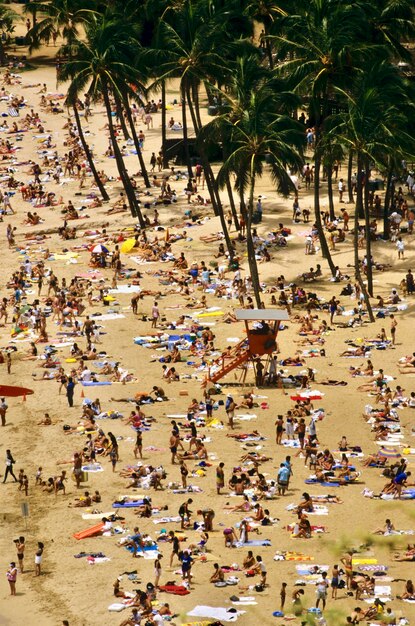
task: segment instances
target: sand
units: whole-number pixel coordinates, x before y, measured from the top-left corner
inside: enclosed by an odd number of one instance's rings
[[[150,361],[154,350],[134,345],[133,336],[151,333],[150,324],[131,314],[129,293],[116,295],[124,318],[105,321],[101,348],[138,377],[137,383],[90,389],[77,384],[74,409],[69,409],[64,395],[58,395],[58,383],[39,381],[42,371],[35,362],[20,360],[29,343],[23,343],[14,357],[10,376],[2,365],[1,384],[22,385],[35,390],[26,400],[9,398],[8,422],[1,436],[1,456],[10,447],[16,460],[16,471],[23,467],[31,480],[27,499],[9,482],[2,488],[1,568],[4,573],[15,554],[13,539],[23,534],[26,538],[26,573],[17,578],[17,597],[11,599],[5,575],[0,578],[0,623],[7,625],[34,623],[49,626],[67,619],[72,626],[120,623],[130,613],[110,614],[107,608],[113,601],[112,584],[120,573],[137,569],[143,586],[154,578],[152,561],[132,558],[128,552],[116,546],[117,537],[100,537],[77,542],[71,535],[93,523],[82,519],[82,510],[67,507],[79,495],[72,480],[68,480],[66,496],[44,494],[34,483],[35,470],[42,465],[44,478],[58,474],[57,459],[68,459],[83,445],[84,437],[64,434],[63,424],[75,425],[81,414],[81,390],[89,398],[99,397],[104,410],[118,410],[127,416],[131,406],[111,401],[162,384],[170,401],[144,407],[144,412],[157,420],[144,436],[144,446],[155,445],[165,451],[144,453],[144,462],[163,465],[168,473],[166,483],[180,480],[178,467],[170,464],[169,442],[170,414],[185,414],[190,399],[203,397],[200,382],[189,377],[170,385],[161,382],[161,363]],[[309,472],[301,458],[294,458],[292,486],[285,497],[264,503],[272,517],[281,519],[277,526],[262,528],[260,539],[270,538],[273,546],[254,548],[254,554],[261,554],[267,567],[269,587],[262,592],[244,592],[256,596],[257,605],[248,607],[237,623],[245,626],[261,621],[265,624],[286,623],[271,616],[279,607],[279,592],[282,580],[288,583],[287,613],[296,576],[295,562],[273,561],[275,551],[294,550],[314,556],[314,563],[334,565],[347,547],[358,547],[368,539],[368,533],[390,516],[396,528],[413,529],[413,505],[409,502],[383,502],[362,497],[363,487],[379,491],[386,481],[375,468],[363,470],[362,484],[335,489],[304,485]],[[353,329],[336,328],[326,336],[326,357],[307,361],[317,370],[315,387],[326,394],[314,405],[324,407],[327,417],[317,425],[321,447],[335,450],[342,435],[369,454],[377,449],[370,428],[362,417],[365,405],[374,401],[356,389],[364,379],[353,379],[347,371],[350,366],[364,363],[364,359],[339,359],[345,340],[376,336],[383,325],[389,331],[389,320],[377,320],[375,324]],[[183,597],[160,594],[160,602],[169,602],[177,617],[173,620],[176,625],[192,620],[184,616],[196,605],[230,606],[229,597],[243,592],[238,587],[216,588],[208,583],[215,560],[223,564],[242,563],[247,549],[223,549],[223,527],[241,520],[242,515],[223,511],[224,504],[238,500],[227,495],[215,496],[215,465],[224,460],[226,480],[244,452],[240,444],[226,437],[227,428],[202,430],[212,441],[206,445],[213,464],[202,478],[188,479],[204,490],[194,495],[193,511],[210,504],[216,512],[214,531],[210,535],[207,563],[196,562],[191,594]],[[261,279],[270,282],[282,273],[290,283],[311,266],[321,261],[324,276],[309,287],[327,300],[340,294],[342,285],[332,283],[320,256],[304,256],[304,235],[307,225],[292,225],[292,198],[284,201],[274,191],[267,175],[258,184],[257,192],[264,195],[264,219],[257,231],[266,235],[281,221],[294,230],[287,249],[272,249],[272,262],[260,266]],[[254,421],[237,422],[237,431],[255,428],[265,436],[260,452],[273,458],[260,467],[268,479],[274,477],[280,462],[290,450],[274,445],[274,420],[293,406],[290,398],[274,388],[255,389],[252,369],[243,386],[237,386],[233,373],[224,381],[222,400],[230,390],[238,400],[247,389],[266,397],[269,409],[256,408]],[[327,526],[328,532],[308,540],[293,539],[284,527],[296,519],[285,507],[300,500],[304,489],[313,494],[328,492],[340,495],[345,504],[329,505],[329,515],[310,519]],[[16,193],[11,202],[17,214],[5,219],[2,228],[3,253],[2,296],[11,295],[5,284],[24,256],[7,248],[5,233],[7,222],[17,227],[16,245],[24,244],[24,234],[62,225],[61,207],[37,209],[46,222],[37,228],[21,224],[30,206]],[[412,352],[412,300],[407,298],[408,308],[399,314],[396,349],[371,353],[375,368],[383,367],[408,394],[415,388],[413,375],[399,376],[397,358]],[[411,266],[414,241],[406,235],[406,260],[397,262],[395,246],[381,241],[374,245],[375,259],[393,265],[393,270],[375,273],[376,294],[389,294]],[[9,88],[18,95],[24,94],[30,107],[39,110],[39,88],[22,88],[27,85],[46,82],[49,91],[55,92],[55,70],[49,60],[55,49],[47,48],[31,60],[36,69],[23,73],[22,84]],[[217,218],[202,210],[209,219],[201,225],[187,229],[192,240],[172,245],[175,253],[183,251],[189,260],[210,262],[218,244],[203,244],[199,236],[221,230]],[[109,511],[115,497],[125,492],[126,480],[112,472],[107,458],[103,460],[104,472],[91,474],[82,489],[99,490],[103,497],[100,511]],[[412,564],[392,563],[395,546],[405,546],[411,536],[396,540],[377,538],[366,554],[389,566],[391,578],[413,578]],[[103,156],[107,143],[103,106],[95,105],[88,125],[99,168],[115,176],[115,162]],[[119,469],[134,462],[132,429],[120,421],[103,420],[99,425],[121,437]],[[107,216],[105,207],[87,211],[91,218],[76,223],[79,234],[91,224],[100,227],[109,222],[108,232],[134,224],[128,215]],[[186,203],[183,183],[174,183],[181,200],[175,205],[159,208],[161,223],[172,231],[182,222]],[[63,260],[47,261],[57,276],[68,281],[77,273],[88,270],[89,252],[80,252],[75,265]],[[340,591],[338,601],[328,600],[327,623],[340,625],[357,602]],[[41,115],[60,155],[64,155],[65,115]],[[243,337],[242,324],[225,324],[213,317],[216,347],[225,349],[229,337]],[[280,358],[295,355],[298,324],[289,323],[279,336]],[[168,514],[174,516],[186,497],[166,491],[148,492],[156,506],[168,506]],[[154,128],[147,132],[143,156],[148,165],[152,151],[160,150],[160,114],[154,115]],[[352,272],[353,256],[350,238],[332,256],[344,272]],[[77,180],[60,187],[48,182],[47,188],[80,206]],[[182,302],[174,293],[159,300],[168,322],[175,320],[186,309],[167,309]],[[19,159],[36,158],[34,132],[28,132],[20,144]],[[143,289],[158,289],[152,271],[171,264],[141,265]],[[73,556],[80,551],[103,551],[111,561],[93,565]],[[66,243],[53,233],[45,245],[55,253],[85,242],[80,238]],[[34,553],[38,540],[46,544],[42,576],[34,578]],[[181,579],[168,566],[170,546],[160,548],[164,556],[161,582]],[[219,300],[208,294],[208,304],[226,311],[237,307],[236,300]],[[412,409],[398,411],[411,445]],[[394,600],[390,606],[411,618],[415,613],[411,605]],[[149,520],[139,520],[140,529],[153,535],[162,528]],[[326,378],[348,381],[345,387],[322,387],[318,382]],[[132,529],[137,519],[131,510],[122,510],[125,527]],[[304,606],[315,606],[315,587],[307,585]],[[304,188],[300,189],[300,208],[312,206],[312,197]],[[139,306],[139,313],[150,314],[154,299],[146,296]],[[10,342],[10,322],[0,330],[2,348]],[[55,423],[50,427],[36,426],[47,410]],[[126,158],[130,173],[139,170],[136,156]],[[21,503],[28,501],[30,516],[26,521],[21,516]],[[116,182],[107,186],[113,200],[121,191]],[[177,98],[177,84],[168,88],[168,102]],[[184,363],[176,365],[181,375],[195,372]],[[403,592],[403,582],[392,583],[393,596]],[[18,180],[29,180],[24,167],[14,174]],[[135,588],[125,575],[121,584],[127,591]],[[243,586],[259,581],[239,574]],[[180,107],[172,104],[171,115],[180,118]],[[197,540],[198,533],[188,530],[188,543]],[[355,301],[341,297],[342,304],[350,309]],[[69,354],[69,346],[58,351],[63,361]],[[102,272],[109,283],[113,272],[107,268]],[[244,260],[243,272],[247,271],[243,246],[237,248]],[[223,406],[215,414],[226,423]],[[49,321],[50,334],[56,337],[57,328]],[[124,254],[122,263],[137,268]],[[92,312],[108,312],[100,304]],[[37,245],[30,258],[38,259]],[[319,319],[328,319],[327,313],[319,313]]]

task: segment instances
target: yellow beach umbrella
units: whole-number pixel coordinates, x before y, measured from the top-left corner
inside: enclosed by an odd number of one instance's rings
[[[121,251],[122,253],[126,253],[130,252],[133,248],[136,242],[135,239],[131,238],[129,238],[122,243],[121,247]]]

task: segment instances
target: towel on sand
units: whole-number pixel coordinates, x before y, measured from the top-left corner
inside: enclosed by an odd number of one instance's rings
[[[234,608],[228,609],[220,607],[214,607],[201,605],[197,605],[193,610],[187,613],[188,616],[195,617],[207,617],[226,622],[233,622],[237,621],[238,617],[246,612],[243,611],[238,611]]]

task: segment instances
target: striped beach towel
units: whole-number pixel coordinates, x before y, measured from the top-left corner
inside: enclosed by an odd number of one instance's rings
[[[14,107],[9,107],[8,110],[8,115],[12,117],[18,117],[19,115],[19,110]]]

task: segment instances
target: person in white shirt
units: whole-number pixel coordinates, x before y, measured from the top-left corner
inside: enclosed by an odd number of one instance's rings
[[[86,365],[84,367],[80,376],[80,380],[81,380],[84,382],[90,382],[91,380],[91,372]]]

